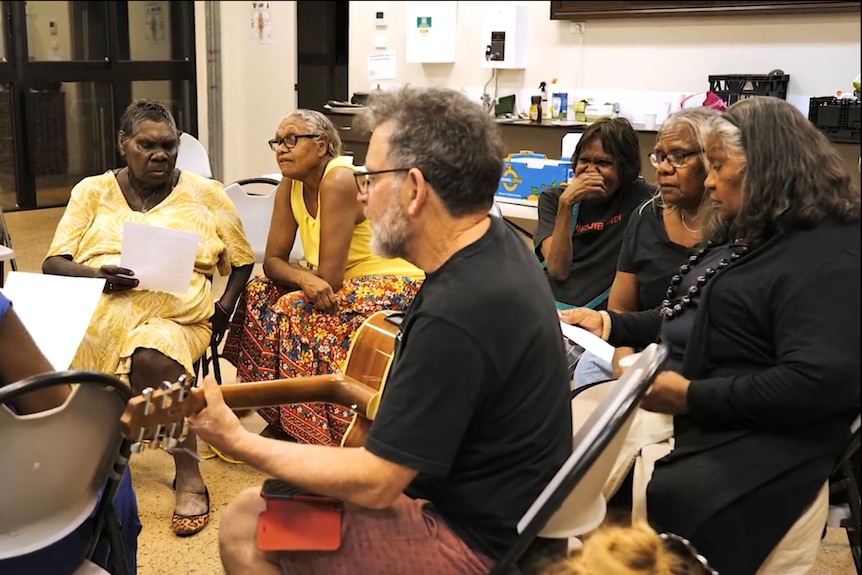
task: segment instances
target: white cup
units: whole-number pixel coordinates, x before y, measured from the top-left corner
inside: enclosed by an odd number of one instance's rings
[[[644,119],[644,125],[646,130],[654,130],[656,127],[657,114],[645,114]]]

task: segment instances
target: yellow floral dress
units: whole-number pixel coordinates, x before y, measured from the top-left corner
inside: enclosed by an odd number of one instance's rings
[[[72,363],[72,368],[94,370],[124,376],[129,373],[132,353],[138,348],[154,349],[179,363],[191,373],[195,362],[207,348],[211,337],[210,318],[214,309],[210,278],[217,270],[220,275],[229,275],[231,267],[254,264],[254,256],[235,208],[220,183],[185,171],[181,172],[178,182],[167,198],[144,214],[130,209],[112,170],[103,174],[85,178],[73,188],[67,208],[56,230],[47,256],[71,256],[75,262],[95,268],[120,264],[123,224],[129,222],[193,232],[199,235],[192,283],[185,295],[138,289],[102,295],[86,334]]]

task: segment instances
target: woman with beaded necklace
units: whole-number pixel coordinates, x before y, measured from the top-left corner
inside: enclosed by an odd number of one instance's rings
[[[679,110],[666,119],[658,132],[654,148],[648,157],[656,170],[658,190],[655,195],[635,209],[626,225],[613,282],[610,291],[607,309],[618,312],[630,312],[653,308],[661,303],[669,279],[701,240],[700,220],[703,215],[705,199],[704,181],[706,172],[698,139],[699,128],[707,119],[720,113],[717,109],[698,107]],[[577,363],[574,374],[574,388],[614,379],[611,363],[586,350]]]
[[[708,172],[705,184],[714,216],[703,223],[706,245],[692,256],[672,279],[661,307],[644,312],[618,313],[577,309],[563,312],[563,320],[586,328],[617,346],[643,347],[658,338],[671,348],[670,359],[643,399],[641,408],[674,416],[674,445],[669,454],[657,461],[646,492],[648,519],[656,530],[676,533],[690,540],[719,572],[737,575],[807,573],[814,561],[828,510],[828,476],[850,438],[849,425],[860,409],[860,196],[832,145],[797,109],[782,100],[761,97],[740,101],[706,124],[702,136]]]

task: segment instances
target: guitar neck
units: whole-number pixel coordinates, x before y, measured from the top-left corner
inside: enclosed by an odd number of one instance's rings
[[[248,409],[292,403],[309,402],[320,402],[333,403],[353,408],[360,414],[365,414],[369,403],[378,391],[342,374],[323,375],[249,383],[224,384],[220,388],[228,406],[235,409]],[[191,394],[200,393],[202,397],[202,390],[196,388]]]

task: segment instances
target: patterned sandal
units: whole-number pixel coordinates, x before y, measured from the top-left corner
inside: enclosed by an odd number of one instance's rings
[[[205,528],[209,524],[210,506],[210,497],[206,487],[204,493],[208,510],[202,514],[190,516],[185,516],[173,513],[171,520],[171,528],[174,534],[179,537],[188,537],[196,534]],[[176,478],[171,486],[176,490]]]

